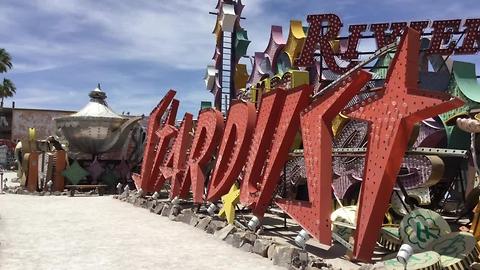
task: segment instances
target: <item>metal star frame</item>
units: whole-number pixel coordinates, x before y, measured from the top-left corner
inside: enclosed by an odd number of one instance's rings
[[[387,210],[390,198],[402,161],[404,154],[407,149],[409,139],[415,123],[461,106],[463,102],[446,94],[418,89],[419,65],[420,34],[411,28],[406,28],[398,49],[387,74],[385,84],[380,94],[363,107],[358,106],[347,112],[350,117],[371,122],[368,144],[368,148],[361,191],[354,250],[354,258],[363,261],[370,261],[382,225],[384,214]]]

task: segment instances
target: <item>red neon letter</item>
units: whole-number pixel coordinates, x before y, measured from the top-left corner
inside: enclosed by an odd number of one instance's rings
[[[151,192],[160,190],[154,187],[155,183],[160,176],[160,168],[163,164],[165,156],[168,150],[168,147],[172,141],[177,136],[178,130],[174,125],[175,125],[176,114],[178,109],[179,104],[179,100],[173,99],[171,107],[165,125],[160,129],[156,131],[156,135],[158,139],[154,161],[152,166],[150,178],[149,185],[145,187],[144,191]]]
[[[273,91],[263,96],[258,114],[254,133],[245,167],[245,172],[241,189],[240,200],[244,205],[253,206],[255,202],[255,194],[257,191],[257,185],[265,159],[267,158],[267,151],[272,141],[273,133],[278,121],[277,115],[279,115],[285,101],[286,92],[282,90],[283,91]]]
[[[211,160],[219,143],[222,134],[224,129],[223,115],[220,111],[213,109],[207,109],[200,112],[194,139],[190,153],[187,170],[180,189],[178,190],[172,191],[172,197],[178,196],[184,198],[186,197],[190,189],[192,185],[193,197],[194,203],[202,203],[205,184],[205,177],[202,170]]]
[[[277,204],[320,242],[327,245],[331,245],[331,228],[330,215],[332,211],[332,199],[331,195],[332,173],[332,146],[333,136],[331,127],[333,119],[371,78],[371,74],[362,70],[360,70],[351,77],[345,79],[344,83],[331,90],[312,103],[313,108],[302,114],[301,119],[302,135],[304,146],[305,166],[306,166],[308,190],[310,202],[306,202],[286,200],[278,200]],[[346,81],[351,81],[347,86]]]
[[[183,177],[186,167],[187,151],[191,145],[192,139],[191,131],[193,126],[193,116],[186,112],[180,128],[177,132],[178,134],[172,147],[170,152],[163,165],[160,169],[160,173],[155,180],[156,180],[154,190],[158,191],[162,188],[166,179],[171,178],[171,193],[177,189],[179,179]]]
[[[362,25],[350,25],[349,28],[350,36],[349,34],[348,45],[347,50],[342,55],[342,59],[347,60],[358,59],[358,44],[360,39],[362,35],[361,33],[365,31],[368,25],[364,24]]]
[[[145,147],[142,164],[141,175],[135,174],[132,175],[133,180],[135,181],[136,187],[145,190],[151,190],[153,186],[153,182],[151,182],[156,180],[151,178],[151,172],[154,161],[155,149],[158,139],[155,133],[159,128],[162,115],[164,114],[168,106],[171,102],[176,92],[170,89],[165,96],[154,109],[150,115],[148,124],[146,144]]]
[[[396,38],[401,36],[403,31],[407,25],[407,23],[405,22],[395,22],[397,23],[392,23],[390,26],[391,33],[387,34],[388,33],[385,33],[389,26],[389,24],[387,23],[373,24],[370,26],[370,30],[372,31],[376,41],[377,47],[379,49],[390,44],[394,42]]]
[[[429,21],[414,21],[416,22],[411,22],[409,25],[409,27],[420,33],[421,36],[424,32],[424,29],[428,27],[429,23]]]
[[[242,169],[247,155],[255,125],[256,115],[255,104],[248,102],[243,102],[239,101],[230,107],[227,121],[215,168],[209,184],[208,197],[206,198],[210,201],[218,200],[222,195],[226,194],[234,183]]]
[[[462,46],[456,49],[455,54],[474,54],[479,51],[480,51],[480,19],[467,19],[464,24],[465,30],[465,36],[463,40]],[[478,44],[476,48],[474,47],[475,43]]]
[[[309,97],[313,90],[312,87],[305,85],[286,91],[287,95],[284,102],[276,122],[276,128],[273,132],[273,136],[263,137],[262,139],[270,139],[264,143],[264,148],[256,148],[263,132],[260,120],[266,116],[259,115],[256,128],[252,144],[243,184],[241,194],[244,193],[244,196],[254,197],[255,205],[252,212],[256,216],[260,218],[264,215],[265,211],[272,199],[273,193],[278,184],[282,167],[286,161],[290,147],[291,147],[300,123],[300,111],[306,107],[309,101]],[[286,90],[277,89],[274,93],[278,94]],[[259,160],[257,153],[266,157]]]
[[[334,14],[323,14],[319,15],[310,15],[306,17],[309,24],[308,36],[307,37],[301,53],[300,58],[296,59],[295,65],[303,67],[315,65],[314,54],[318,44],[320,45],[320,50],[328,67],[332,72],[339,73],[343,73],[345,72],[356,64],[353,60],[347,67],[341,68],[336,62],[330,41],[334,40],[340,32],[341,24],[340,18]],[[322,27],[325,20],[328,24],[328,31],[322,34]],[[354,45],[355,41],[359,41],[352,38],[352,48]],[[357,28],[356,31],[360,31]]]
[[[433,31],[433,36],[431,40],[430,47],[427,51],[427,55],[436,54],[445,55],[449,55],[453,53],[455,46],[454,42],[450,42],[452,32],[457,32],[460,26],[461,20],[444,20],[440,21],[434,21],[432,25]],[[442,45],[449,43],[447,48],[441,48]]]

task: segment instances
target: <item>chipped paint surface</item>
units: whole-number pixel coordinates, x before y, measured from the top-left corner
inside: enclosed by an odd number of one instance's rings
[[[22,139],[28,137],[28,128],[36,128],[36,135],[37,139],[44,139],[48,136],[55,135],[56,130],[55,125],[53,118],[61,116],[65,116],[74,113],[73,111],[59,111],[47,110],[25,109],[18,109],[14,108],[12,114],[12,140]]]

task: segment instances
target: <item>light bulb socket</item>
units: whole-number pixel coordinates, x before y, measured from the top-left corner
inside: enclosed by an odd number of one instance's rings
[[[176,197],[172,199],[171,203],[175,205],[178,205],[180,202],[180,200],[178,196],[176,196]]]
[[[250,220],[247,225],[250,230],[255,231],[256,231],[260,224],[260,220],[257,216],[253,216]]]
[[[207,209],[207,211],[211,216],[215,215],[216,209],[217,211],[217,206],[213,203],[211,203]]]
[[[305,249],[306,245],[306,242],[311,238],[307,231],[303,229],[297,234],[297,236],[295,238],[295,242],[297,245],[298,246],[304,249]]]
[[[410,245],[406,244],[402,244],[398,252],[396,257],[397,261],[404,265],[407,265],[408,261],[413,254],[414,253],[413,249]]]

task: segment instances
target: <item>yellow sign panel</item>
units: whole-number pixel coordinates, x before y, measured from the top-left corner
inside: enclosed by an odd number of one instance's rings
[[[284,52],[288,55],[290,62],[293,66],[294,61],[300,54],[303,47],[303,45],[306,39],[306,35],[303,28],[302,23],[301,21],[292,20],[291,22],[290,20],[290,30],[287,42],[284,49]]]

